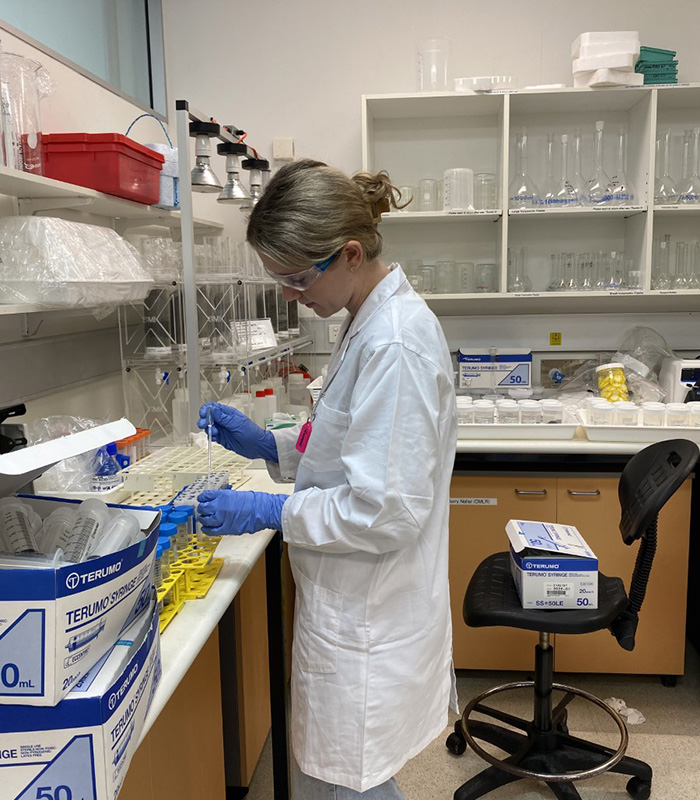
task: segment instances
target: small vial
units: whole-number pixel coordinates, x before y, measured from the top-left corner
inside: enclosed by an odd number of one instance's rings
[[[598,399],[591,407],[589,415],[590,424],[595,426],[602,425],[612,425],[614,418],[614,409],[613,404],[605,400]]]
[[[157,544],[156,549],[156,555],[154,565],[154,583],[157,589],[163,585],[163,578],[162,569],[164,557],[162,545]]]
[[[190,535],[194,535],[196,533],[195,512],[194,506],[190,505],[176,505],[174,511],[179,514],[185,513],[188,517],[189,523],[189,531]]]
[[[458,421],[459,425],[469,424],[474,422],[474,416],[473,401],[471,397],[465,396],[456,396],[456,402]]]
[[[700,402],[695,401],[686,404],[689,409],[689,425],[692,427],[700,428]]]
[[[473,403],[474,415],[474,420],[475,424],[494,424],[495,420],[495,406],[493,402],[489,400],[478,400]]]
[[[2,541],[4,550],[9,553],[16,554],[39,552],[37,538],[42,526],[42,521],[38,514],[28,505],[12,497],[7,497],[0,500],[0,537]]]
[[[178,558],[178,553],[177,536],[178,530],[177,526],[171,523],[166,523],[160,525],[160,536],[168,538],[170,541],[171,555],[171,564],[177,563]]]
[[[167,561],[168,571],[168,578],[170,574],[170,566],[172,563],[172,552],[170,538],[161,535],[158,539],[158,544],[162,546],[163,552],[163,562],[166,563]]]
[[[623,426],[636,426],[638,423],[639,413],[639,409],[633,402],[625,401],[614,402],[614,421],[616,425]]]
[[[545,399],[540,402],[543,418],[542,420],[544,424],[563,424],[564,406],[560,401],[553,399]]]
[[[522,424],[537,424],[542,423],[543,417],[543,411],[539,402],[535,400],[524,400],[519,401],[520,411],[520,419]]]
[[[505,399],[498,402],[496,411],[497,413],[497,422],[501,424],[519,424],[520,410],[517,401]]]
[[[670,403],[666,405],[666,425],[669,427],[687,427],[689,424],[689,416],[688,405],[683,403]]]
[[[654,427],[664,426],[665,422],[665,416],[666,408],[665,403],[648,401],[642,404],[642,420],[644,426],[656,426]]]
[[[187,514],[175,511],[169,515],[169,524],[177,525],[177,542],[178,550],[182,550],[188,546],[190,538],[190,529],[191,525]]]

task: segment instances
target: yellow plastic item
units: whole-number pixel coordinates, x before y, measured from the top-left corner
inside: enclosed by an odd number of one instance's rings
[[[611,402],[627,401],[629,397],[625,374],[623,365],[619,363],[608,363],[600,366],[596,368],[597,380],[600,396]]]
[[[160,632],[162,633],[170,622],[183,607],[186,599],[185,594],[185,574],[183,570],[178,567],[172,567],[170,576],[157,590],[157,598],[159,609],[159,622]]]

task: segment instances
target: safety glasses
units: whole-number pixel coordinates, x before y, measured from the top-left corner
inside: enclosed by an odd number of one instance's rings
[[[320,276],[339,256],[342,252],[342,248],[322,262],[315,263],[310,269],[299,272],[286,274],[281,274],[273,272],[265,267],[266,272],[277,282],[284,286],[291,288],[297,291],[303,292],[315,283]]]

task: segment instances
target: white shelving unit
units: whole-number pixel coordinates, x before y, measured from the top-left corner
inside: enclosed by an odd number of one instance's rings
[[[393,212],[383,216],[382,225],[389,260],[497,262],[498,268],[497,293],[464,295],[427,294],[425,298],[438,315],[551,313],[700,311],[700,291],[662,292],[651,291],[652,244],[654,238],[668,235],[677,240],[700,239],[700,207],[653,206],[656,130],[670,128],[677,142],[685,129],[700,125],[700,84],[668,87],[634,87],[603,90],[575,89],[469,95],[454,93],[375,95],[362,97],[363,169],[388,171],[395,185],[416,185],[422,177],[441,178],[446,168],[463,167],[496,174],[499,209],[454,215],[444,212]],[[526,125],[530,144],[528,173],[539,187],[544,179],[546,132],[573,134],[577,127],[583,134],[583,173],[591,174],[594,124],[602,118],[610,135],[622,127],[628,135],[627,173],[638,194],[635,206],[561,209],[507,210],[508,187],[513,174],[514,132]],[[595,252],[599,250],[622,250],[642,276],[642,291],[547,293],[551,252]],[[507,248],[528,247],[527,267],[534,291],[523,294],[507,294]],[[606,137],[606,171],[610,174],[616,162],[612,135]],[[671,175],[680,176],[680,146],[672,151]]]

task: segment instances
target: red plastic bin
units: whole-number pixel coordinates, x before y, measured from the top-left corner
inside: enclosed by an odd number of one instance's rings
[[[164,162],[164,156],[120,134],[110,133],[98,134],[76,133],[60,134],[43,134],[42,139],[45,176],[145,204],[150,205],[158,202],[160,173]]]

